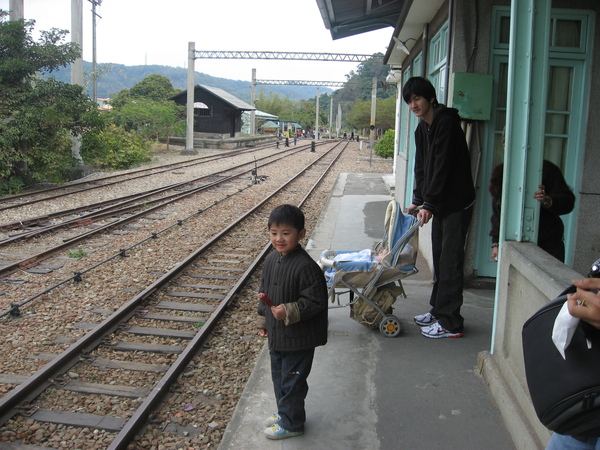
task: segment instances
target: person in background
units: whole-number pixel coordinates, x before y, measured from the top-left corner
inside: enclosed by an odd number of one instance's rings
[[[563,263],[565,259],[564,232],[564,225],[560,216],[569,213],[574,209],[575,197],[566,182],[559,168],[549,161],[543,160],[542,183],[534,194],[534,198],[541,202],[537,245]],[[494,261],[498,260],[499,229],[501,205],[503,170],[503,163],[494,168],[490,181],[489,191],[492,197],[492,210],[490,235],[492,239],[492,251],[491,256]]]
[[[433,267],[435,281],[430,299],[431,311],[414,317],[415,323],[420,326],[422,335],[429,338],[446,338],[463,336],[464,320],[460,312],[463,303],[464,267],[464,249],[467,233],[472,216],[475,193],[471,170],[470,154],[457,110],[438,103],[435,90],[430,81],[422,77],[412,77],[404,84],[402,93],[404,101],[420,120],[415,133],[416,152],[415,161],[415,184],[412,203],[408,208],[408,212],[417,216],[423,225],[432,220],[432,245]]]
[[[306,419],[305,400],[308,390],[307,378],[311,370],[316,346],[326,345],[328,329],[328,293],[322,270],[299,243],[306,235],[304,214],[298,207],[290,205],[280,205],[271,212],[268,222],[270,240],[274,250],[265,258],[259,293],[265,294],[271,299],[273,306],[258,302],[258,332],[260,336],[267,337],[271,361],[272,378],[278,412],[267,419],[264,433],[268,439],[282,439],[301,435],[304,431],[304,424]]]
[[[598,291],[600,288],[600,278],[586,278],[572,281],[578,290],[573,294],[568,295],[567,300],[569,313],[573,316],[581,319],[593,326],[600,329],[600,295]],[[600,437],[577,437],[553,433],[553,434],[545,450],[596,450],[600,449]]]

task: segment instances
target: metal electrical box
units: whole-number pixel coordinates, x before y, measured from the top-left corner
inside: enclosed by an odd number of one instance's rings
[[[492,98],[493,78],[491,74],[471,73],[452,73],[452,107],[457,108],[462,119],[471,120],[480,120],[485,121],[491,119]]]

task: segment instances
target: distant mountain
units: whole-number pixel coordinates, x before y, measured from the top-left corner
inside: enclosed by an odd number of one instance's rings
[[[187,69],[160,65],[148,65],[128,66],[120,64],[98,64],[97,69],[99,76],[97,83],[97,93],[99,98],[111,97],[123,89],[130,88],[142,80],[147,76],[153,74],[163,75],[171,80],[173,87],[184,90],[187,88]],[[215,77],[195,71],[195,84],[201,84],[220,88],[245,101],[250,103],[251,89],[251,83],[247,81],[226,79]],[[276,93],[281,97],[288,97],[292,100],[315,98],[315,86],[294,86],[258,85],[257,90],[257,97],[259,89],[263,89],[267,95],[271,92]],[[70,83],[71,69],[69,65],[48,75],[54,77],[59,81]],[[89,80],[92,69],[92,63],[84,61],[84,79]],[[90,83],[86,90],[88,94],[92,96],[92,87]],[[321,88],[322,92],[333,92],[327,88]]]

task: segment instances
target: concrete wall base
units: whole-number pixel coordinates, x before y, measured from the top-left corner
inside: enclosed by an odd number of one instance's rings
[[[500,269],[497,281],[493,343],[493,353],[483,352],[478,355],[480,372],[488,385],[492,396],[496,402],[516,447],[520,450],[536,450],[545,447],[552,433],[538,420],[529,395],[524,368],[521,333],[524,322],[543,306],[555,298],[576,279],[582,276],[531,243],[507,241],[502,245],[499,264]]]

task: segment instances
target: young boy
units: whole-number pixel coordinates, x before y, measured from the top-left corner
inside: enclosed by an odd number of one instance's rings
[[[299,208],[291,205],[280,205],[272,211],[268,221],[270,240],[275,250],[266,257],[262,275],[260,291],[270,298],[274,306],[270,307],[263,302],[258,304],[259,324],[259,336],[268,337],[272,376],[278,412],[267,419],[265,434],[268,439],[282,439],[300,435],[304,432],[305,412],[305,400],[308,390],[307,378],[311,370],[315,347],[326,344],[328,322],[327,289],[323,273],[317,264],[299,244],[306,235],[304,214]]]

